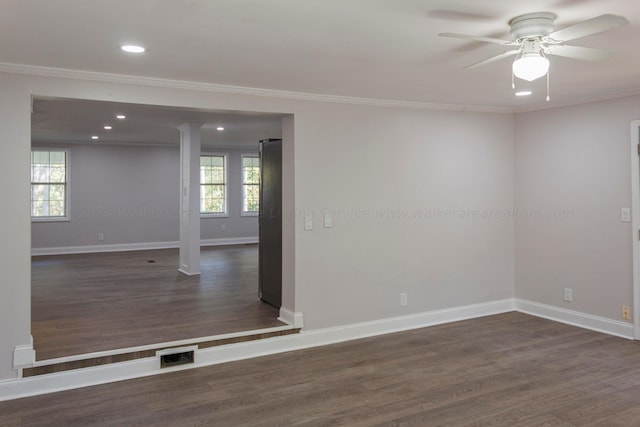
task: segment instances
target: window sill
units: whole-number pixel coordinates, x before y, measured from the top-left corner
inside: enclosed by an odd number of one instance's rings
[[[31,217],[31,222],[34,223],[38,223],[57,222],[67,222],[71,221],[69,217]]]
[[[229,215],[226,213],[215,214],[211,213],[213,214],[200,214],[200,218],[202,219],[209,218],[229,218]]]
[[[242,212],[241,215],[243,217],[258,217],[259,215],[259,213],[257,212]]]

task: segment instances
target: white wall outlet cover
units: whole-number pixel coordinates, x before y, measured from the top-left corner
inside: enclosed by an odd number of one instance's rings
[[[573,300],[573,298],[572,289],[568,288],[564,288],[564,300],[568,302],[572,302]]]

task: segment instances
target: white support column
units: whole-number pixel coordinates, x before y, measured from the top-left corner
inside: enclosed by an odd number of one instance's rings
[[[179,266],[178,271],[186,275],[200,275],[200,211],[199,202],[200,180],[199,175],[201,143],[201,124],[186,123],[178,126],[181,135],[180,150],[180,186],[181,190],[180,201],[180,233]]]

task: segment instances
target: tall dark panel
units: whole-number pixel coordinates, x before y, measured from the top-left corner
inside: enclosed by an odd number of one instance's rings
[[[261,300],[277,308],[281,307],[282,293],[282,150],[282,139],[269,139],[260,141],[260,150],[261,168],[259,222],[259,291]]]

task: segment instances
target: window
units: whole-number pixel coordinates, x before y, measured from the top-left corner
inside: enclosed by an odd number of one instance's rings
[[[259,208],[259,197],[260,169],[259,158],[254,155],[242,155],[242,182],[243,186],[242,201],[242,215],[257,215]]]
[[[227,214],[227,200],[226,177],[226,155],[204,155],[200,157],[200,212],[204,215],[218,215],[223,216]]]
[[[32,219],[48,220],[55,219],[66,219],[67,215],[67,152],[63,150],[37,150],[31,152],[31,215]]]

